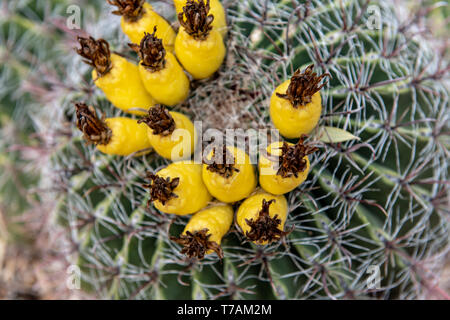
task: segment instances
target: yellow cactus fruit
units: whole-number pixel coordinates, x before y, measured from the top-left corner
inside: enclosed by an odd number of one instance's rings
[[[158,38],[162,39],[164,47],[171,52],[174,50],[175,32],[169,23],[162,17],[155,12],[150,4],[146,3],[145,0],[107,0],[109,4],[116,6],[117,10],[112,13],[121,16],[121,27],[124,33],[129,37],[130,41],[136,44],[139,44],[145,32],[151,32],[155,26],[159,29],[156,34]]]
[[[175,162],[160,170],[155,174],[147,174],[151,184],[143,185],[150,189],[150,198],[149,203],[152,202],[156,208],[162,212],[172,214],[183,215],[192,214],[206,207],[209,202],[212,198],[203,182],[201,174],[202,169],[201,164],[197,164],[190,160],[186,161]]]
[[[329,74],[325,74],[320,76],[313,72],[313,65],[310,65],[304,72],[296,71],[290,80],[284,82],[278,86],[272,95],[270,102],[270,116],[273,123],[283,136],[287,138],[299,138],[301,135],[310,133],[316,126],[320,118],[322,107],[322,101],[320,91],[326,83],[319,85],[324,77],[329,76]]]
[[[226,50],[222,36],[217,30],[212,29],[211,24],[214,18],[213,15],[208,15],[209,7],[203,0],[196,1],[188,0],[182,12],[178,16],[179,21],[181,26],[175,40],[175,53],[185,70],[189,72],[195,79],[201,79],[208,78],[219,69],[225,57]]]
[[[145,88],[140,77],[138,66],[130,62],[124,58],[115,54],[110,54],[109,44],[103,39],[96,40],[91,37],[88,38],[78,37],[81,48],[77,49],[77,53],[84,58],[84,62],[95,68],[92,72],[92,77],[96,86],[102,90],[107,98],[113,105],[122,110],[129,113],[141,115],[145,113],[147,109],[155,104],[155,101]]]
[[[147,136],[147,129],[145,125],[138,124],[135,120],[123,117],[111,118],[105,119],[104,115],[99,119],[94,108],[83,103],[76,103],[76,124],[78,129],[83,132],[84,139],[89,143],[95,144],[98,150],[106,154],[128,156],[133,154],[140,155],[151,151],[151,145]]]
[[[139,120],[138,123],[145,123],[148,127],[148,138],[154,149],[158,154],[167,159],[174,161],[188,158],[194,151],[197,140],[197,135],[195,127],[189,118],[182,114],[174,111],[169,112],[167,108],[158,104],[157,106],[150,108],[146,117]]]
[[[277,195],[284,194],[293,190],[306,180],[310,167],[310,163],[308,155],[316,151],[318,149],[304,145],[304,136],[295,144],[284,142],[275,142],[268,146],[267,151],[267,155],[260,155],[259,164],[259,181],[262,188],[267,192]]]
[[[152,35],[146,32],[139,45],[135,44],[129,44],[132,49],[137,52],[140,57],[139,71],[144,85],[146,89],[158,103],[164,104],[169,106],[173,106],[184,101],[188,97],[190,84],[189,80],[184,71],[173,54],[165,50],[161,40],[155,36],[156,26]]]
[[[284,226],[288,212],[288,205],[286,199],[283,195],[277,196],[266,193],[258,193],[246,199],[240,206],[236,215],[236,220],[244,235],[251,241],[256,244],[265,245],[278,240],[289,233],[284,231]]]
[[[253,166],[248,155],[243,150],[229,146],[224,146],[222,150],[216,150],[215,147],[206,160],[207,164],[203,164],[203,180],[210,193],[217,199],[223,202],[228,203],[236,202],[245,198],[255,189],[257,182]]]
[[[230,205],[222,204],[216,204],[193,215],[189,221],[180,237],[171,237],[171,240],[174,241],[183,246],[181,253],[186,255],[190,258],[204,259],[205,254],[209,254],[216,252],[219,257],[223,259],[223,252],[220,246],[221,241],[223,237],[229,230],[233,221],[234,212]]]
[[[210,12],[214,17],[212,24],[213,29],[218,30],[224,39],[227,32],[227,26],[225,9],[219,0],[211,0],[209,6],[210,4]],[[187,0],[174,0],[174,3],[177,14],[183,13],[183,7],[185,7],[187,3]]]

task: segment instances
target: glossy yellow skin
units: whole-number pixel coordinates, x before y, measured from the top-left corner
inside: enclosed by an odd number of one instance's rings
[[[248,155],[243,151],[237,148],[228,145],[228,150],[232,153],[235,159],[235,166],[240,172],[233,172],[233,176],[226,178],[219,174],[211,171],[207,169],[207,165],[203,163],[203,180],[205,184],[212,196],[221,201],[227,203],[235,202],[243,199],[250,195],[251,192],[255,189],[257,182],[253,166]],[[212,152],[208,155],[208,159],[212,159]]]
[[[110,141],[107,145],[97,145],[97,149],[106,154],[125,156],[131,155],[136,152],[151,148],[151,145],[147,136],[147,126],[144,124],[139,124],[133,119],[122,117],[115,118],[108,118],[104,120],[113,133]],[[144,153],[138,153],[135,155],[141,155]],[[145,154],[151,150],[146,150]]]
[[[144,32],[151,33],[153,32],[154,26],[157,26],[156,37],[162,39],[164,47],[168,51],[173,52],[174,48],[174,44],[176,33],[167,21],[162,17],[155,12],[150,4],[144,2],[143,8],[145,12],[141,18],[135,22],[130,22],[125,20],[123,16],[121,19],[121,26],[124,33],[128,36],[131,41],[136,44],[140,44],[141,39],[144,37]]]
[[[184,101],[188,97],[190,84],[189,80],[173,54],[169,52],[166,52],[165,67],[161,70],[154,72],[150,71],[140,63],[139,68],[140,75],[146,89],[157,102],[169,106],[173,106]]]
[[[92,77],[97,87],[103,91],[107,99],[116,107],[126,112],[139,115],[145,115],[147,110],[156,103],[152,96],[146,91],[140,76],[138,66],[130,62],[124,58],[115,54],[111,54],[111,60],[112,66],[110,71],[101,77],[99,79],[96,70],[92,70]],[[142,109],[142,111],[138,110],[129,110],[132,109]]]
[[[163,136],[153,134],[153,130],[147,126],[148,139],[156,152],[161,156],[167,159],[174,161],[188,158],[194,151],[197,140],[197,135],[195,127],[188,117],[180,113],[171,111],[173,112],[169,112],[175,121],[175,129],[171,135]]]
[[[281,195],[291,191],[298,187],[302,183],[306,180],[310,167],[310,162],[308,157],[306,156],[303,158],[306,160],[307,166],[303,172],[299,172],[297,178],[294,176],[284,178],[280,175],[277,175],[276,164],[271,160],[261,155],[259,162],[259,181],[260,185],[265,191],[275,195]],[[281,148],[284,142],[275,142],[268,146],[267,152],[275,156],[281,155]],[[294,144],[288,143],[291,147]]]
[[[196,79],[204,79],[209,77],[219,69],[225,57],[226,49],[222,37],[219,32],[213,29],[205,40],[200,41],[195,39],[185,32],[184,28],[181,26],[175,41],[175,53],[183,67],[187,71]]]
[[[289,100],[278,97],[276,93],[285,94],[290,83],[290,79],[278,86],[272,95],[270,102],[270,114],[272,121],[277,129],[279,130],[281,135],[287,138],[299,138],[303,134],[308,134],[315,128],[320,118],[322,110],[322,104],[320,92],[315,93],[312,97],[312,102],[306,105],[294,108]]]
[[[251,220],[252,219],[256,220],[260,211],[262,207],[262,203],[263,199],[269,201],[275,198],[275,202],[270,205],[269,210],[269,214],[271,218],[277,215],[280,220],[281,218],[281,224],[277,227],[284,232],[284,225],[287,217],[288,209],[288,204],[286,198],[282,195],[276,196],[265,192],[261,192],[247,198],[240,206],[236,214],[236,221],[242,230],[244,235],[251,230],[245,219]],[[267,240],[263,242],[259,243],[254,242],[257,244],[263,245],[267,244]]]
[[[186,226],[183,232],[184,236],[188,230],[192,233],[207,228],[209,232],[207,233],[211,235],[209,240],[216,242],[219,246],[223,237],[229,230],[233,221],[234,213],[233,208],[229,205],[223,204],[219,204],[214,206],[207,208],[194,214]],[[210,250],[206,253],[209,254],[214,251]]]
[[[182,161],[173,163],[162,169],[156,173],[160,177],[165,178],[169,177],[172,179],[179,177],[180,179],[178,186],[172,191],[179,197],[175,198],[172,198],[163,205],[158,199],[153,202],[155,207],[162,212],[172,214],[183,215],[192,214],[206,207],[212,197],[203,182],[201,173],[202,169],[201,164],[197,164],[190,160],[188,161]]]
[[[224,36],[225,38],[227,31],[226,14],[224,8],[219,0],[210,0],[210,9],[209,14],[213,14],[214,18],[212,25],[215,30],[219,31],[223,38]],[[186,4],[187,0],[174,0],[174,3],[177,14],[183,11],[183,8]]]

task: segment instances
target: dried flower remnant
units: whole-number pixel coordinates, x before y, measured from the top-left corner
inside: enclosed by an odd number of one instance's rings
[[[97,72],[100,77],[103,76],[109,72],[112,66],[111,61],[111,54],[108,42],[104,39],[100,39],[96,40],[92,37],[87,38],[83,37],[77,37],[77,41],[78,41],[81,47],[76,49],[77,53],[84,58],[84,62],[93,67]]]
[[[258,243],[262,243],[266,242],[270,243],[278,240],[282,237],[288,234],[290,232],[285,232],[279,229],[279,227],[282,223],[281,219],[279,219],[277,214],[272,218],[269,213],[269,208],[271,204],[275,202],[275,198],[267,202],[264,198],[262,202],[262,207],[258,214],[258,219],[245,219],[246,223],[250,226],[251,230],[246,232],[246,237],[251,241]]]
[[[235,164],[235,160],[233,155],[224,144],[222,152],[217,153],[215,148],[213,149],[212,154],[212,163],[208,164],[207,168],[209,171],[217,173],[225,178],[228,178],[232,176],[234,172],[239,172],[240,170],[236,168]]]
[[[83,103],[75,103],[76,111],[76,125],[79,130],[83,133],[83,138],[89,143],[97,145],[106,145],[110,142],[112,135],[112,131],[107,125],[105,121],[105,114],[103,114],[101,119],[98,117],[94,108]]]
[[[165,178],[165,179],[156,175],[151,173],[147,173],[147,178],[151,180],[151,184],[144,184],[143,186],[150,189],[150,198],[148,202],[148,206],[152,202],[157,200],[164,205],[171,199],[179,196],[172,191],[179,185],[180,179],[179,177],[172,179],[169,177]]]
[[[320,85],[320,82],[326,77],[331,77],[328,73],[318,76],[317,77],[317,73],[313,72],[314,65],[312,64],[306,68],[304,72],[301,72],[299,68],[292,77],[286,93],[284,94],[276,93],[278,97],[289,100],[295,108],[306,105],[312,101],[312,96],[317,92],[321,90],[326,84],[326,82]]]
[[[290,145],[284,142],[281,148],[281,154],[275,160],[279,165],[277,172],[277,175],[287,178],[293,176],[298,177],[298,173],[303,172],[307,167],[307,162],[305,157],[317,151],[318,148],[310,146],[304,143],[306,136],[302,136],[298,142],[294,145]],[[276,157],[270,155],[272,159]]]
[[[117,10],[111,12],[116,15],[123,16],[126,20],[130,22],[134,22],[140,19],[145,12],[143,6],[146,0],[106,0],[109,4],[117,7]]]
[[[141,41],[139,45],[131,43],[129,45],[139,56],[142,64],[145,68],[151,72],[156,72],[163,69],[165,67],[166,59],[165,61],[166,51],[163,45],[162,39],[157,38],[156,35],[157,27],[155,26],[152,34],[145,32],[144,36]]]
[[[180,24],[190,36],[197,40],[205,40],[208,36],[213,27],[211,25],[214,19],[214,16],[210,14],[208,15],[210,8],[210,0],[205,3],[203,0],[194,1],[192,0],[188,0],[185,7],[183,7],[183,12],[178,13],[178,19]],[[186,20],[183,18],[186,17]]]
[[[145,123],[153,130],[153,134],[156,135],[166,136],[171,134],[175,129],[175,122],[172,116],[169,112],[167,108],[161,105],[158,105],[149,109],[148,114],[145,118],[138,120],[138,123]]]

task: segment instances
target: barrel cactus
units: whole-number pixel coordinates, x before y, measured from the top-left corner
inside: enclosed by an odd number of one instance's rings
[[[248,129],[267,129],[273,127],[269,115],[269,100],[275,88],[299,69],[303,70],[313,63],[317,72],[330,74],[330,78],[322,90],[323,111],[319,124],[309,138],[320,149],[310,156],[311,171],[305,183],[287,195],[289,211],[285,227],[290,231],[283,241],[264,246],[248,243],[235,227],[222,239],[223,259],[208,254],[203,260],[188,259],[180,253],[180,246],[169,239],[180,234],[189,218],[163,214],[147,203],[149,195],[145,187],[145,171],[155,171],[169,163],[154,153],[136,157],[107,156],[85,143],[75,126],[73,102],[81,100],[98,107],[109,115],[121,114],[90,81],[90,70],[73,51],[76,35],[88,33],[108,40],[114,50],[132,58],[134,53],[127,46],[128,39],[121,33],[119,19],[111,14],[112,8],[103,0],[83,2],[82,30],[70,30],[62,23],[54,23],[66,34],[52,50],[58,57],[43,57],[47,66],[57,65],[56,76],[65,87],[39,108],[33,118],[40,128],[51,131],[50,159],[41,174],[41,187],[55,191],[42,199],[56,198],[55,221],[66,229],[68,235],[67,258],[81,269],[82,288],[104,298],[125,299],[192,299],[417,298],[426,290],[437,290],[432,276],[447,249],[448,221],[447,159],[449,142],[446,133],[448,93],[444,85],[448,69],[434,48],[416,34],[415,24],[399,21],[391,2],[371,0],[272,0],[223,1],[228,20],[227,55],[223,67],[209,79],[193,81],[189,99],[173,108],[190,116],[192,120],[202,121],[203,130],[237,129],[244,137]],[[176,21],[174,8],[166,2],[152,1],[153,8],[171,21]]]

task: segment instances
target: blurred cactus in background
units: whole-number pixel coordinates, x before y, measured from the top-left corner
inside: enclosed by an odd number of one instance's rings
[[[75,264],[81,268],[83,289],[102,298],[127,299],[201,299],[420,298],[426,295],[447,296],[435,283],[448,249],[448,151],[450,142],[448,132],[448,71],[446,46],[424,36],[427,28],[421,23],[428,15],[445,15],[445,8],[424,0],[418,10],[400,14],[394,7],[394,1],[360,0],[223,0],[228,19],[227,56],[224,65],[212,78],[193,82],[189,99],[173,108],[203,122],[204,129],[249,129],[272,128],[267,106],[273,90],[297,70],[313,63],[318,72],[332,74],[322,92],[323,110],[318,129],[311,137],[321,149],[311,156],[311,172],[307,181],[288,195],[289,213],[286,226],[293,229],[285,241],[267,246],[248,244],[234,226],[222,243],[224,257],[222,261],[215,255],[208,255],[204,260],[186,259],[169,236],[178,236],[189,218],[161,214],[152,206],[147,208],[148,192],[143,186],[146,170],[154,171],[169,163],[154,153],[138,157],[121,157],[104,155],[85,143],[75,126],[73,102],[80,100],[96,106],[110,116],[121,115],[90,80],[90,70],[74,52],[77,34],[107,39],[115,51],[137,60],[120,28],[119,21],[105,1],[52,0],[2,2],[0,32],[0,115],[1,119],[0,146],[0,209],[6,217],[19,216],[26,223],[31,209],[40,226],[59,235],[57,246],[53,236],[46,236],[66,265]],[[319,137],[326,126],[342,129],[358,138],[339,142]],[[170,1],[152,1],[155,10],[172,22],[176,21],[174,8]],[[80,29],[67,24],[76,7],[80,9]],[[374,272],[380,274],[381,283],[372,282]]]

